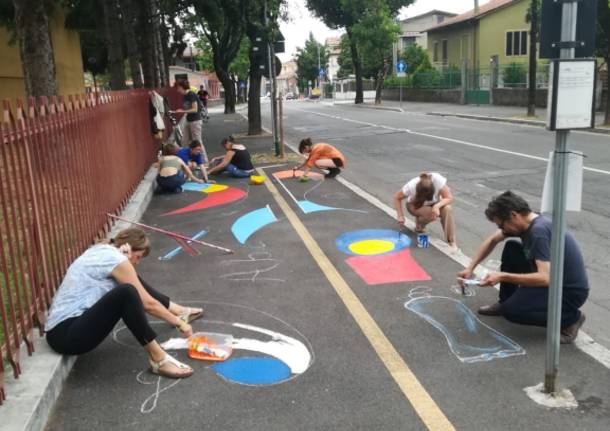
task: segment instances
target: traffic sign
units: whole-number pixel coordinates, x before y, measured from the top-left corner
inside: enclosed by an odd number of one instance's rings
[[[322,67],[320,67],[319,72],[319,76],[324,76],[325,74],[325,69]]]
[[[246,88],[246,83],[242,80],[240,80],[239,83],[239,88]]]
[[[403,61],[405,60],[399,60],[396,65],[397,74],[398,73],[406,73],[407,69],[407,64]]]

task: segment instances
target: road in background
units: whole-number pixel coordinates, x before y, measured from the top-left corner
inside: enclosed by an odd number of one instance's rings
[[[361,108],[350,105],[334,105],[323,102],[287,101],[284,106],[286,140],[295,143],[305,137],[332,143],[348,157],[348,168],[343,176],[392,207],[392,195],[408,180],[423,171],[437,171],[447,176],[454,196],[458,246],[471,257],[481,241],[493,231],[494,226],[485,219],[484,210],[492,197],[508,189],[515,191],[527,199],[534,210],[539,210],[548,156],[554,147],[555,134],[539,127],[426,115],[425,105],[417,104],[411,112],[407,103],[403,105],[404,112]],[[606,330],[610,316],[610,292],[605,288],[610,276],[608,243],[610,239],[610,136],[577,131],[570,136],[570,148],[585,153],[582,210],[578,213],[568,213],[567,223],[583,249],[592,290],[584,310],[587,315],[585,331],[606,348],[610,348],[610,333]],[[436,224],[431,229],[432,234],[441,235],[440,226]],[[263,106],[264,120],[269,121],[267,106]],[[499,249],[492,257],[499,258]]]

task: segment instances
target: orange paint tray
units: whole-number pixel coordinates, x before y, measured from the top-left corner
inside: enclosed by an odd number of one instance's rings
[[[207,361],[223,361],[229,358],[232,353],[233,336],[228,334],[205,332],[196,332],[188,340],[188,355],[190,358]]]

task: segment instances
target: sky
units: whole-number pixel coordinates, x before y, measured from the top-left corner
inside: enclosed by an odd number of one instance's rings
[[[296,53],[297,47],[304,47],[306,41],[311,31],[318,42],[323,43],[327,37],[336,36],[340,35],[344,31],[332,30],[325,26],[323,22],[313,16],[306,7],[306,0],[288,0],[289,17],[290,21],[281,24],[281,30],[285,38],[285,44],[286,52],[282,54],[278,54],[282,62],[290,60]],[[436,9],[449,12],[460,13],[473,9],[474,5],[474,0],[416,0],[412,5],[402,10],[399,16],[402,19],[415,16]],[[487,3],[490,0],[479,0],[480,5]]]

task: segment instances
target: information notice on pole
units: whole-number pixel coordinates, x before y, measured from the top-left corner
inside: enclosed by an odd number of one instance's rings
[[[552,130],[565,130],[583,128],[590,128],[594,126],[595,64],[595,59],[573,60],[556,60],[551,63],[551,73],[548,92],[547,129]]]

